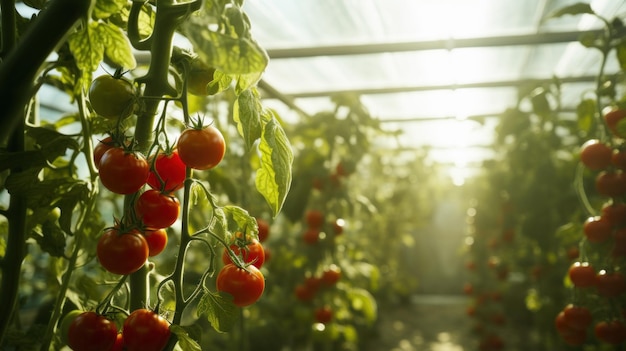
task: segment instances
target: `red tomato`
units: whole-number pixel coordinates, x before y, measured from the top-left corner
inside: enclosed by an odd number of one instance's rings
[[[626,224],[626,203],[619,202],[615,202],[611,201],[603,206],[601,210],[601,216],[609,222],[614,226],[621,226]]]
[[[581,306],[576,306],[572,304],[568,304],[563,310],[567,325],[572,329],[577,330],[584,331],[591,325],[592,321],[592,315],[589,309],[585,307]]]
[[[626,292],[626,281],[624,277],[620,272],[616,271],[612,272],[607,272],[606,270],[602,270],[597,273],[596,278],[596,283],[597,293],[602,296],[607,297],[616,297]]]
[[[99,165],[102,157],[105,152],[112,148],[116,146],[113,142],[112,137],[108,137],[104,139],[99,141],[94,148],[93,153],[94,165],[95,163],[96,168],[99,168]]]
[[[149,249],[146,239],[140,234],[136,232],[120,233],[119,229],[115,228],[109,228],[104,231],[99,240],[97,246],[97,256],[100,263],[106,270],[112,273],[122,275],[130,274],[138,270],[143,266],[147,259],[149,254]]]
[[[587,262],[574,262],[570,267],[568,271],[569,278],[576,287],[588,287],[596,285],[596,273],[594,267]]]
[[[596,188],[598,192],[602,195],[612,197],[618,197],[626,194],[626,175],[621,171],[603,171],[597,175],[596,180]]]
[[[304,302],[311,301],[315,296],[316,291],[312,290],[308,288],[304,284],[300,284],[295,287],[294,292],[295,295],[298,300]]]
[[[265,280],[263,274],[253,265],[248,266],[244,269],[238,267],[233,264],[226,264],[220,271],[216,279],[216,286],[218,291],[227,293],[233,296],[233,303],[240,307],[248,306],[256,302],[262,296],[265,286]]]
[[[258,229],[258,237],[260,242],[265,242],[267,239],[269,235],[270,230],[270,226],[268,222],[262,219],[258,218],[256,218]]]
[[[257,240],[254,239],[246,243],[242,247],[236,244],[231,245],[230,248],[234,253],[242,258],[244,263],[248,264],[249,263],[253,265],[258,268],[262,268],[261,267],[265,261],[265,254],[264,249],[261,243]],[[224,248],[222,259],[224,264],[231,264],[233,263],[230,257],[226,248]]]
[[[626,132],[622,126],[624,118],[626,118],[626,110],[615,108],[611,108],[606,114],[605,112],[604,118],[609,129],[613,134],[617,136],[622,137],[626,136]]]
[[[212,126],[208,126],[202,129],[187,129],[182,132],[178,140],[177,147],[181,159],[188,167],[200,170],[205,170],[210,169],[218,165],[223,159],[225,152],[225,141],[223,136],[219,130]]]
[[[611,159],[611,163],[617,168],[622,170],[626,170],[626,151],[622,150],[614,150]]]
[[[607,168],[611,164],[611,160],[613,151],[612,148],[596,139],[591,139],[584,143],[581,149],[580,157],[581,161],[588,169],[593,170],[601,170]]]
[[[123,338],[123,337],[122,333],[118,333],[116,340],[114,345],[110,351],[124,351]]]
[[[597,338],[602,341],[606,343],[614,345],[618,345],[626,341],[626,327],[622,321],[618,320],[612,320],[608,321],[602,321],[597,323],[594,328],[594,332]]]
[[[318,323],[327,324],[331,322],[333,317],[333,311],[329,306],[326,306],[315,309],[314,313],[315,319]]]
[[[137,200],[135,204],[135,211],[138,218],[146,228],[155,229],[167,228],[173,224],[178,218],[180,210],[180,201],[172,194],[167,194],[155,189],[149,189],[142,193]]]
[[[166,229],[158,229],[156,230],[149,230],[144,232],[143,235],[148,245],[149,251],[149,256],[151,257],[155,256],[159,254],[164,250],[166,246],[168,241],[168,237]]]
[[[319,289],[322,284],[322,281],[320,277],[312,276],[307,276],[304,281],[304,286],[309,290],[315,292]]]
[[[597,243],[605,241],[611,237],[612,229],[612,223],[603,217],[597,216],[595,217],[591,217],[586,220],[583,226],[583,231],[588,240],[593,243]]]
[[[308,228],[303,234],[302,238],[306,244],[312,245],[316,244],[319,240],[319,235],[320,233],[318,229],[314,228]]]
[[[126,351],[160,351],[164,349],[168,342],[171,334],[169,322],[164,318],[155,312],[147,309],[137,309],[130,314],[124,322],[122,332]]]
[[[121,148],[112,148],[104,153],[100,161],[99,168],[100,178],[103,185],[112,192],[119,194],[130,194],[138,191],[141,187],[145,185],[149,174],[149,166],[147,161],[142,155],[132,152],[127,152]]]
[[[318,229],[323,225],[324,221],[324,216],[322,212],[318,210],[308,210],[305,215],[305,219],[307,224],[309,228],[313,228]]]
[[[337,266],[333,264],[326,268],[323,272],[321,278],[323,285],[330,286],[334,285],[338,282],[341,277],[341,269]]]
[[[118,332],[116,324],[112,321],[103,316],[91,311],[80,314],[74,318],[69,327],[68,334],[68,345],[75,351],[109,351],[115,344]]]
[[[159,153],[154,161],[154,167],[150,172],[147,180],[147,184],[154,189],[161,190],[165,192],[173,192],[183,187],[186,176],[186,167],[180,158],[177,149],[168,154],[164,153]]]

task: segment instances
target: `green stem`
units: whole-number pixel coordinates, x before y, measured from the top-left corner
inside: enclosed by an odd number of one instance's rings
[[[30,25],[13,48],[3,47],[4,59],[0,65],[0,106],[2,106],[2,114],[0,118],[0,145],[5,145],[15,129],[19,127],[24,108],[31,97],[33,83],[42,65],[50,54],[60,43],[81,17],[86,17],[94,0],[52,0]],[[9,9],[2,7],[2,17],[10,16],[4,12],[13,12],[15,8]],[[8,0],[2,0],[2,6],[9,5]],[[7,24],[3,23],[3,32]]]
[[[0,11],[2,27],[1,38],[0,38],[2,46],[0,53],[0,57],[5,57],[8,52],[15,46],[17,34],[16,21],[15,0],[1,0],[0,5]]]
[[[21,269],[24,258],[26,254],[26,223],[27,201],[25,194],[21,193],[16,193],[11,195],[9,205],[7,212],[8,226],[8,236],[6,244],[6,253],[3,259],[1,268],[2,272],[2,279],[0,285],[0,317],[0,345],[1,345],[17,305],[17,301]],[[9,142],[8,146],[9,152],[17,152],[24,151],[25,147],[24,126],[24,118],[21,118],[22,124],[13,131],[13,135]],[[11,177],[19,177],[22,169],[11,169]]]

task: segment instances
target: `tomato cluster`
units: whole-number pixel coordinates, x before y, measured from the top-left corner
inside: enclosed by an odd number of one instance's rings
[[[582,225],[583,239],[582,245],[594,250],[595,256],[575,250],[579,256],[569,267],[567,275],[574,289],[587,296],[591,296],[607,303],[605,308],[598,308],[598,314],[586,304],[587,299],[575,298],[573,303],[566,305],[555,318],[556,329],[565,343],[576,346],[582,345],[588,341],[588,332],[591,328],[596,338],[605,343],[616,345],[626,342],[626,329],[620,312],[624,307],[619,303],[626,294],[626,280],[622,272],[621,262],[626,255],[626,204],[623,199],[626,194],[626,152],[623,147],[626,134],[624,128],[625,110],[612,109],[603,116],[612,138],[605,141],[594,139],[589,140],[582,145],[580,152],[580,160],[588,172],[595,172],[595,193],[601,198],[608,198],[599,209],[599,214],[588,217]]]
[[[75,351],[162,351],[168,343],[171,334],[168,321],[157,313],[147,309],[138,309],[129,314],[124,321],[120,331],[114,320],[92,311],[73,311],[64,318],[62,322],[63,328],[61,332],[69,347]]]

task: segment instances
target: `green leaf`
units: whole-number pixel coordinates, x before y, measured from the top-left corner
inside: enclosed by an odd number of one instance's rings
[[[222,208],[213,208],[213,214],[211,220],[209,224],[209,230],[220,238],[225,239],[227,233],[228,223],[225,212]]]
[[[62,257],[64,254],[66,241],[65,234],[61,228],[55,223],[51,221],[47,221],[42,224],[41,229],[41,235],[34,234],[34,237],[38,244],[43,251],[48,253],[54,257]]]
[[[127,4],[127,0],[97,0],[93,10],[93,17],[101,19],[107,18],[114,14],[116,14],[123,9],[124,9]]]
[[[246,150],[250,150],[253,146],[256,140],[260,138],[262,133],[261,116],[262,106],[258,95],[255,90],[246,90],[239,95],[235,102],[233,110],[233,116],[234,120],[237,124],[237,129],[240,135],[243,137],[246,148]]]
[[[179,346],[182,350],[187,351],[202,351],[201,347],[196,341],[192,339],[184,328],[178,325],[171,324],[170,327],[170,331],[177,336]]]
[[[201,316],[206,317],[216,331],[221,332],[228,332],[232,330],[238,318],[238,307],[232,303],[232,296],[222,293],[213,293],[208,291],[201,298],[198,305],[198,315]]]
[[[585,99],[580,102],[576,108],[578,129],[586,133],[590,132],[594,124],[596,109],[596,104],[595,100],[591,99]]]
[[[261,167],[257,170],[256,181],[255,180],[257,190],[263,195],[273,212],[274,217],[280,212],[291,185],[292,175],[293,152],[288,139],[284,131],[273,116],[272,112],[267,109],[263,111],[263,118],[268,121],[263,128],[263,132],[259,146],[261,154]]]
[[[258,239],[258,230],[257,226],[256,221],[246,210],[240,207],[236,206],[225,206],[221,208],[223,208],[224,212],[227,216],[235,225],[238,230],[243,230],[244,234],[253,236]]]
[[[366,289],[355,288],[348,291],[348,297],[351,301],[351,305],[353,309],[362,313],[366,320],[370,325],[376,321],[378,313],[377,312],[377,306],[375,298],[370,294]]]
[[[553,13],[549,18],[557,18],[566,15],[594,14],[595,14],[589,3],[576,3],[562,8]]]
[[[213,76],[213,80],[207,85],[207,95],[214,95],[225,90],[229,89],[233,81],[233,77],[222,72],[216,69]]]
[[[114,63],[125,69],[132,69],[136,67],[137,63],[134,55],[133,55],[130,42],[120,27],[106,23],[101,23],[97,28],[104,44],[104,54]]]
[[[103,39],[99,35],[100,31],[96,28],[100,25],[98,22],[92,22],[71,34],[68,39],[70,50],[75,57],[77,66],[83,74],[81,78],[81,83],[77,88],[79,91],[88,86],[92,79],[92,72],[96,71],[103,58],[104,52],[104,44]]]
[[[79,150],[80,147],[77,141],[72,137],[60,133],[51,129],[43,127],[35,127],[27,130],[27,135],[34,140],[36,144],[40,146],[41,151],[46,159],[51,162],[58,157],[65,155],[68,149]]]

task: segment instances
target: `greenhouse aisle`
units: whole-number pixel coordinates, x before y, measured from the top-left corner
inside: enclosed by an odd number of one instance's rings
[[[389,306],[380,306],[378,328],[377,334],[364,351],[462,351],[475,349],[476,341],[469,328],[470,322],[465,312],[468,301],[465,296],[427,295],[418,295],[409,303],[403,305]]]

